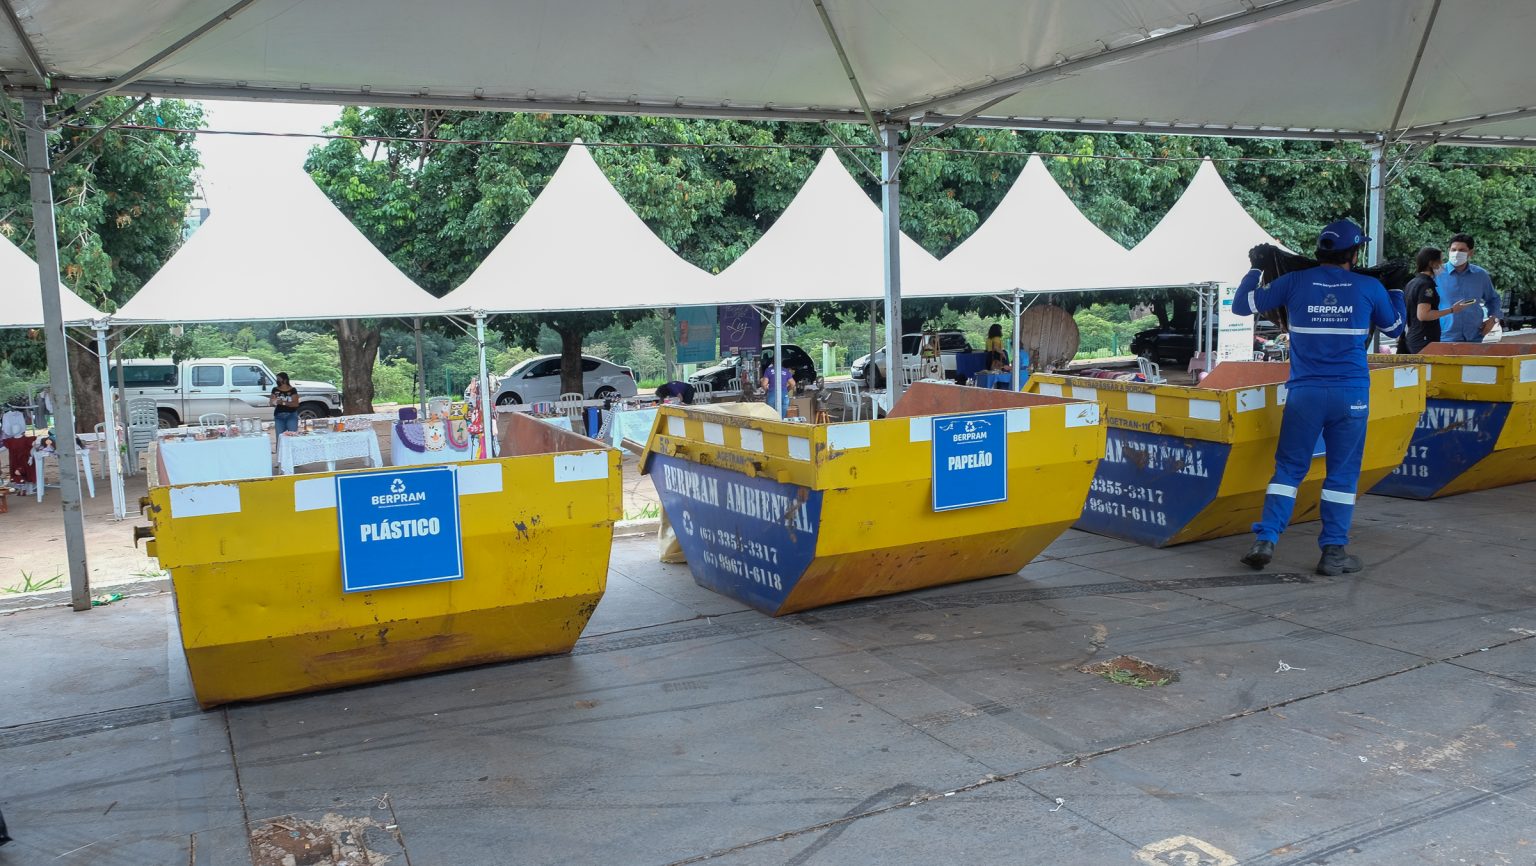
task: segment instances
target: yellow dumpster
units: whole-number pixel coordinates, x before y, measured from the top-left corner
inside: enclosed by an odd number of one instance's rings
[[[614,526],[622,508],[619,452],[530,417],[510,414],[501,421],[502,458],[454,464],[290,476],[151,488],[147,510],[153,522],[150,551],[171,574],[181,636],[197,701],[204,707],[382,680],[463,666],[570,651],[603,594]]]
[[[1287,389],[1288,363],[1224,362],[1198,386],[1155,384],[1036,373],[1028,384],[1029,392],[1097,401],[1103,405],[1107,427],[1106,455],[1099,466],[1077,528],[1158,547],[1246,533],[1260,516],[1267,487],[1274,470],[1274,456]],[[1359,490],[1367,490],[1400,463],[1425,402],[1425,388],[1417,365],[1378,366],[1371,370],[1370,414]],[[1321,441],[1313,465],[1297,494],[1293,523],[1317,519],[1324,470]]]
[[[1403,462],[1369,491],[1373,493],[1412,499],[1426,499],[1536,480],[1536,346],[1512,344],[1432,343],[1422,355],[1385,355],[1378,359],[1423,363],[1428,373],[1428,399]]]
[[[1018,572],[1077,518],[1105,439],[1097,404],[943,384],[917,383],[883,420],[816,425],[730,414],[705,407],[665,406],[660,410],[643,461],[697,583],[774,616],[839,602]]]

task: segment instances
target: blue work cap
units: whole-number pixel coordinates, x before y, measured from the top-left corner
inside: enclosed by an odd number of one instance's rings
[[[1317,250],[1341,251],[1355,248],[1371,240],[1359,226],[1346,218],[1329,224],[1320,232],[1317,243]]]

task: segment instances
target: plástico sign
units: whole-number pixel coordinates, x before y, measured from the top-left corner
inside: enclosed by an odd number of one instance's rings
[[[933,484],[933,507],[935,511],[945,511],[1003,502],[1007,500],[1007,428],[1005,411],[934,417],[932,422]]]
[[[344,592],[356,592],[462,579],[464,572],[456,468],[441,466],[336,475],[336,497]]]

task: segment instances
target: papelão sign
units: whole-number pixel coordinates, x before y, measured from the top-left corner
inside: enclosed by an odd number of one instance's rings
[[[1007,425],[1004,411],[933,417],[932,422],[933,483],[933,507],[935,511],[960,509],[1007,501]]]
[[[392,469],[336,475],[335,479],[339,537],[344,592],[358,592],[461,579],[464,573],[456,470],[451,465],[408,469]]]

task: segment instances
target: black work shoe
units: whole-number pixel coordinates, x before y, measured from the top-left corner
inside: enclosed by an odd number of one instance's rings
[[[1327,576],[1338,576],[1342,574],[1350,574],[1362,571],[1363,565],[1359,556],[1349,555],[1342,545],[1328,545],[1323,548],[1323,552],[1316,569],[1317,574]]]
[[[1240,561],[1256,570],[1262,569],[1269,565],[1273,557],[1275,544],[1269,541],[1257,540],[1253,544],[1248,552]]]

